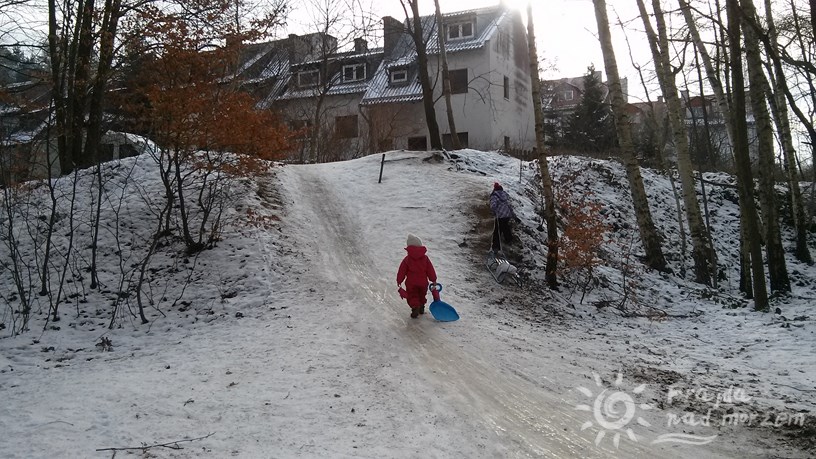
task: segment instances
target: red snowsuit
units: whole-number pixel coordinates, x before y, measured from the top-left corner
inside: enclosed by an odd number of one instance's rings
[[[408,305],[412,308],[423,307],[426,302],[426,292],[428,291],[429,281],[435,283],[437,279],[435,270],[430,260],[426,255],[427,248],[423,246],[408,246],[404,249],[409,253],[402,261],[399,267],[397,275],[397,282],[400,286],[404,280],[406,287],[406,297]]]

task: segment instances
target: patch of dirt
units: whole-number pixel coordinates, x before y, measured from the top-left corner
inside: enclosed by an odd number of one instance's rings
[[[697,420],[706,422],[724,433],[732,429],[752,428],[757,435],[774,444],[781,452],[788,449],[816,452],[816,417],[806,411],[779,410],[775,408],[759,406],[738,389],[728,388],[707,389],[690,385],[685,376],[678,372],[647,366],[627,366],[622,370],[626,380],[631,380],[638,384],[646,384],[655,395],[654,406],[679,417],[692,415]]]
[[[679,373],[671,370],[665,370],[653,367],[636,366],[634,367],[625,367],[622,372],[627,379],[631,379],[638,383],[658,386],[662,389],[675,384],[684,380],[684,376]]]

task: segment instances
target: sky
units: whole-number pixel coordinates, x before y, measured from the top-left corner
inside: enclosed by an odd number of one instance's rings
[[[100,232],[100,290],[90,290],[79,275],[69,280],[60,322],[45,322],[48,297],[33,295],[31,330],[14,337],[6,305],[15,290],[8,270],[0,271],[4,327],[0,327],[0,442],[3,458],[99,458],[138,454],[158,458],[557,457],[561,458],[812,457],[814,452],[796,449],[796,439],[807,435],[791,418],[816,414],[816,327],[811,300],[816,294],[816,269],[788,259],[794,290],[790,297],[772,300],[781,313],[757,313],[736,291],[738,211],[731,187],[708,187],[714,239],[725,278],[715,293],[679,276],[645,271],[636,261],[622,272],[620,262],[639,252],[623,166],[614,162],[569,156],[551,158],[550,170],[559,189],[600,200],[610,231],[601,250],[605,260],[594,273],[599,284],[585,293],[562,272],[560,291],[543,288],[546,232],[538,232],[536,166],[495,152],[463,150],[446,157],[428,152],[392,151],[343,162],[309,165],[272,165],[265,176],[232,182],[219,243],[195,257],[183,256],[181,245],[168,238],[153,258],[146,292],[148,325],[132,317],[133,295],[119,295],[120,281],[134,278],[133,261],[143,257],[152,228],[151,210],[164,189],[149,154],[107,163],[102,169],[108,191],[102,207],[105,224]],[[396,276],[409,232],[421,237],[443,285],[442,300],[457,308],[459,321],[442,323],[427,314],[415,319],[397,293]],[[503,184],[522,223],[513,229],[519,241],[504,248],[524,279],[521,287],[495,283],[483,264],[493,222],[486,204],[494,180]],[[691,262],[680,255],[670,181],[646,168],[642,172],[657,226],[667,239],[664,249],[675,274]],[[87,254],[91,235],[86,209],[93,208],[94,172],[79,171],[74,246]],[[36,232],[17,225],[19,254],[33,257]],[[55,253],[63,253],[72,219],[60,218],[55,233]],[[31,185],[33,213],[47,210],[48,187]],[[72,190],[70,177],[55,181],[58,197]],[[718,427],[732,411],[753,417]],[[705,174],[710,183],[734,183],[726,174]],[[707,414],[714,425],[692,424]],[[628,302],[621,302],[623,284],[628,285]]]

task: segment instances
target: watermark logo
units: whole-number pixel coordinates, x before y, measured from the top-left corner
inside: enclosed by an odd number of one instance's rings
[[[741,409],[742,405],[752,400],[743,389],[731,386],[725,389],[687,388],[670,387],[662,404],[666,420],[665,429],[672,430],[695,428],[722,428],[740,426],[759,426],[776,428],[781,427],[804,426],[806,415],[798,412],[792,413],[779,412],[765,413]],[[609,435],[614,446],[618,448],[623,435],[633,442],[639,441],[635,430],[637,426],[652,427],[650,423],[637,414],[653,409],[652,405],[636,402],[648,386],[642,384],[629,391],[624,390],[622,373],[618,373],[612,387],[606,387],[598,373],[592,372],[596,388],[576,387],[578,391],[589,398],[589,403],[580,403],[575,406],[576,410],[590,412],[592,419],[581,424],[581,432],[597,426],[595,441],[596,447]],[[657,435],[649,444],[672,443],[681,443],[693,445],[704,445],[714,441],[719,434],[703,435],[675,432]]]
[[[581,431],[591,428],[597,423],[599,430],[595,439],[595,446],[599,445],[609,432],[612,437],[612,443],[616,448],[620,445],[621,434],[625,433],[631,441],[638,442],[634,429],[629,425],[634,421],[641,426],[650,427],[649,422],[637,415],[638,407],[642,410],[651,410],[651,406],[647,404],[637,404],[633,396],[620,389],[623,382],[623,375],[618,372],[613,388],[606,388],[598,374],[593,371],[593,375],[597,389],[597,395],[590,389],[581,386],[576,389],[592,400],[590,404],[578,404],[575,409],[590,412],[594,420],[585,422],[581,427]],[[642,393],[647,386],[641,385],[631,391],[636,397]]]

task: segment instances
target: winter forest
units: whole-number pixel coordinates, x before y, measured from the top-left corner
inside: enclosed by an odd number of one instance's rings
[[[816,166],[816,0],[559,0],[559,7],[586,10],[584,24],[597,57],[580,76],[562,74],[545,35],[555,14],[548,2],[495,0],[483,6],[450,0],[139,0],[0,0],[0,400],[0,457],[21,457],[589,457],[812,457],[816,452]],[[410,232],[420,237],[461,320],[447,323],[410,315],[393,282]],[[487,198],[495,182],[508,191],[517,219],[503,254],[516,272],[511,280],[496,276],[490,261],[494,217]]]

